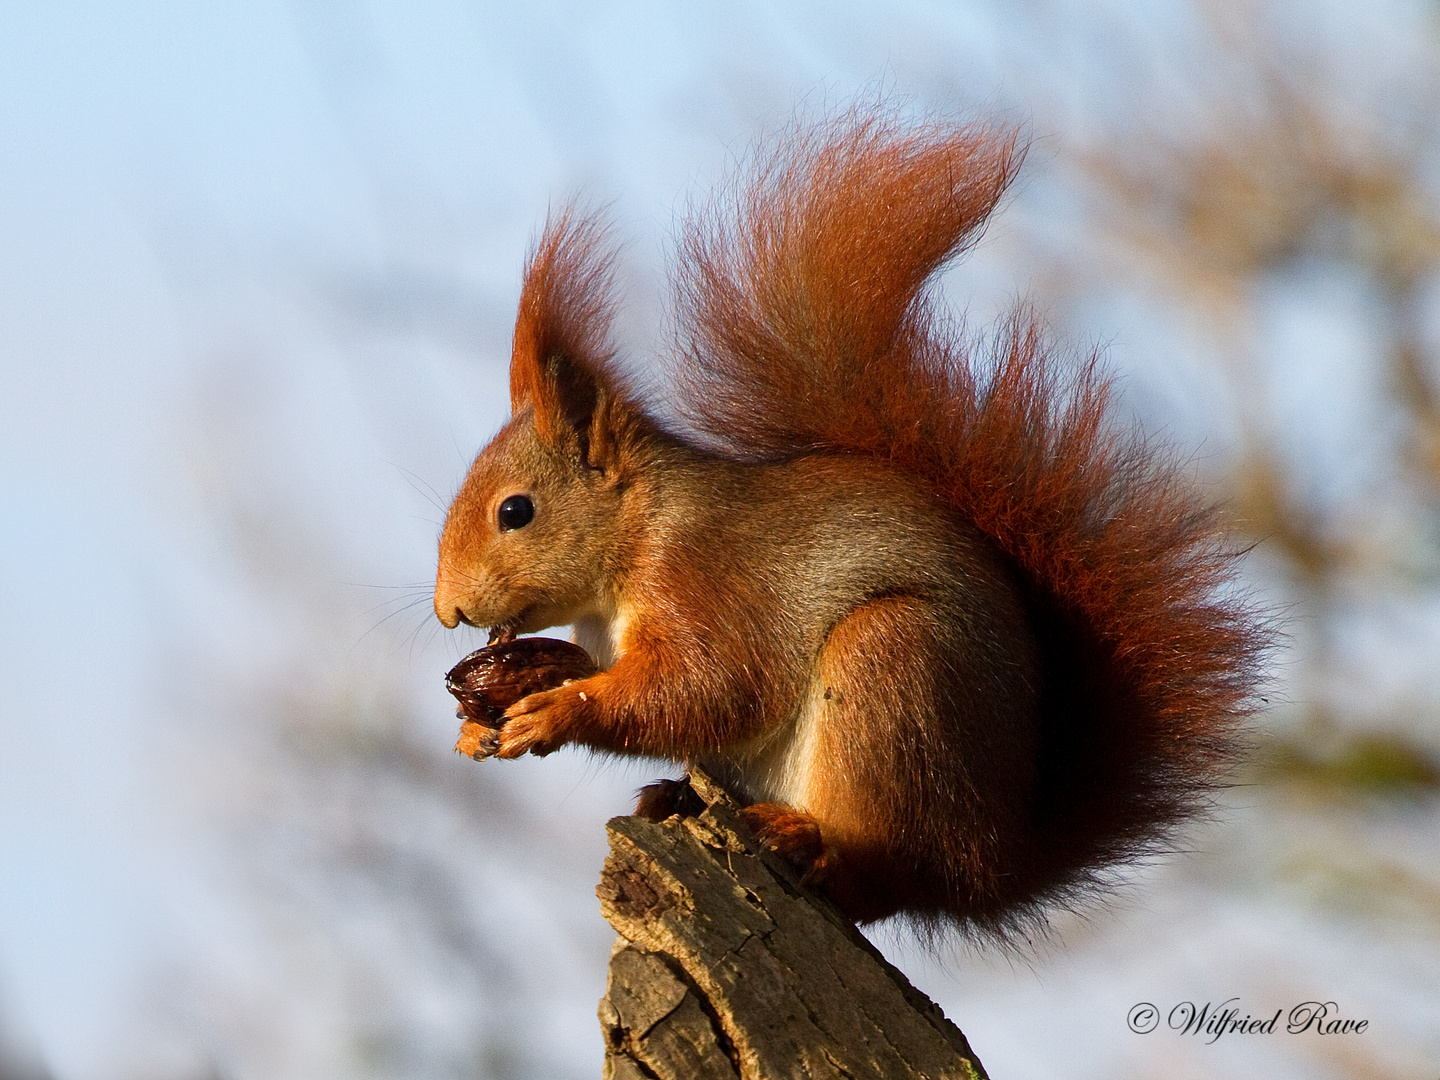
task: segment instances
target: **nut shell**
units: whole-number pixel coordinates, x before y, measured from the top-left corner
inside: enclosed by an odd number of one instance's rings
[[[495,734],[503,724],[503,713],[514,703],[531,694],[560,686],[567,681],[589,677],[599,670],[585,649],[569,642],[547,638],[522,638],[493,644],[469,654],[451,669],[446,678],[446,687],[460,704],[457,715],[465,719],[456,750],[474,758],[486,757],[493,748]]]

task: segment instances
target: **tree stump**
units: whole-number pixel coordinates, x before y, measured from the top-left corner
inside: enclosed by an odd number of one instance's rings
[[[618,932],[599,1015],[607,1050],[605,1080],[723,1080],[948,1078],[982,1080],[987,1076],[961,1032],[826,901],[806,891],[790,864],[760,845],[738,816],[739,806],[713,781],[696,770],[688,780],[704,811],[655,823],[638,817],[616,817],[607,826],[611,849],[597,890],[605,917]]]

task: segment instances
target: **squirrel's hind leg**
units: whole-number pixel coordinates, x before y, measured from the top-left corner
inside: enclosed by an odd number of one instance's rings
[[[745,816],[760,837],[791,861],[850,918],[868,922],[916,905],[927,906],[924,859],[944,860],[943,844],[928,833],[921,807],[931,799],[928,756],[940,725],[937,708],[937,651],[944,648],[937,629],[942,624],[925,599],[897,594],[872,600],[856,608],[832,630],[822,652],[811,697],[814,705],[792,796],[796,806],[765,802],[748,808]]]

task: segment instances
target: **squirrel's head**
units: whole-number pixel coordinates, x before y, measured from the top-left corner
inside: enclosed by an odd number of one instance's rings
[[[621,519],[635,473],[635,455],[650,426],[614,375],[607,341],[610,317],[608,261],[594,253],[602,231],[592,220],[573,221],[569,212],[547,226],[525,276],[510,371],[512,418],[477,458],[449,510],[440,542],[434,605],[437,617],[449,628],[460,622],[528,633],[604,612],[618,565]]]

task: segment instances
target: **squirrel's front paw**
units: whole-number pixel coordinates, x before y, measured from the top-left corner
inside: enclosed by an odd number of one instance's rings
[[[499,734],[498,746],[493,755],[499,758],[516,758],[528,752],[543,757],[573,740],[575,723],[588,704],[587,697],[569,685],[555,689],[532,694],[518,701],[507,710]]]

